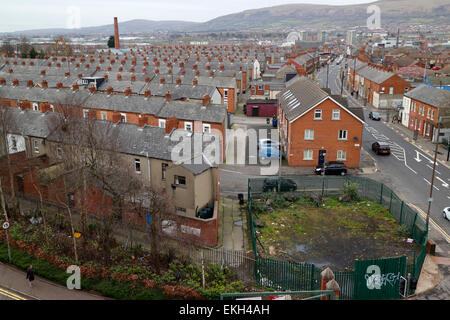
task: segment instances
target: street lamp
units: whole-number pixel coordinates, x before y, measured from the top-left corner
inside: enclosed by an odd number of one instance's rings
[[[437,131],[435,145],[435,150],[433,167],[432,174],[430,190],[430,194],[428,202],[428,206],[426,218],[426,224],[427,230],[428,232],[429,224],[429,220],[431,205],[432,200],[433,202],[432,195],[434,185],[434,181],[436,165],[438,150],[439,142],[440,130],[440,126],[443,118],[450,118],[450,116],[440,116],[439,118],[438,116]]]

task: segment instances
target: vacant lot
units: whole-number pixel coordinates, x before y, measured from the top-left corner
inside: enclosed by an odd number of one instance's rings
[[[263,247],[263,256],[279,259],[312,263],[319,267],[330,267],[336,271],[354,270],[354,259],[360,260],[407,255],[408,259],[408,265],[412,261],[415,244],[406,241],[409,237],[407,231],[397,223],[388,210],[377,203],[367,200],[362,200],[354,202],[340,202],[337,197],[331,197],[325,198],[320,206],[309,198],[293,198],[288,201],[282,196],[269,200],[270,204],[267,207],[267,200],[263,199],[255,202],[256,234]]]

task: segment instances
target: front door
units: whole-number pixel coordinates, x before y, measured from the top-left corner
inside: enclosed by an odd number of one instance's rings
[[[257,116],[255,117],[259,116],[259,107],[253,107],[252,110],[252,116]]]
[[[325,163],[326,151],[327,150],[319,150],[318,164],[321,165],[323,165]]]

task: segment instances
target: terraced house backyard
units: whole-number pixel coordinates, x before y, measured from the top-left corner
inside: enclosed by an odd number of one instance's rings
[[[301,196],[297,194],[280,194],[266,193],[253,203],[256,232],[260,247],[258,251],[265,257],[291,261],[312,263],[319,267],[331,267],[333,271],[346,271],[354,269],[354,260],[374,259],[383,257],[406,256],[409,262],[413,261],[416,248],[420,248],[411,240],[406,228],[400,225],[390,213],[388,209],[373,201],[362,199],[349,200],[345,197],[331,196],[322,198],[318,196]]]

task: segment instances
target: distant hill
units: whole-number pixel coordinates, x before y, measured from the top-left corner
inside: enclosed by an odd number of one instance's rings
[[[200,23],[195,22],[177,21],[154,21],[141,19],[132,20],[123,22],[119,22],[119,28],[120,34],[136,34],[160,31],[183,31],[193,27]],[[41,29],[20,31],[5,33],[4,34],[12,35],[35,36],[52,36],[54,35],[65,36],[104,35],[102,36],[115,34],[113,24],[108,25],[89,27],[85,27],[77,29],[66,29],[62,28],[48,29]]]
[[[307,27],[329,28],[338,27],[350,27],[358,25],[365,25],[368,17],[367,8],[371,3],[381,7],[381,24],[410,24],[414,23],[438,25],[443,24],[449,24],[450,18],[450,0],[382,0],[367,4],[334,6],[330,5],[298,4],[290,4],[244,11],[219,17],[203,23],[180,21],[165,21],[133,20],[119,23],[120,34],[133,34],[160,31],[194,31],[201,32],[275,29],[294,27],[298,28]],[[37,36],[60,35],[109,35],[113,33],[113,24],[101,26],[76,29],[52,29],[30,30],[18,32],[7,33],[13,35]]]
[[[299,4],[289,4],[259,9],[249,10],[216,18],[200,25],[194,26],[194,29],[212,31],[233,30],[258,29],[276,29],[290,27],[318,27],[329,28],[341,26],[342,27],[349,27],[359,25],[365,25],[368,17],[367,8],[370,4],[348,5],[335,6],[327,5]],[[442,23],[449,24],[450,18],[450,0],[384,0],[371,3],[380,7],[381,11],[381,24],[426,23],[438,24]]]

